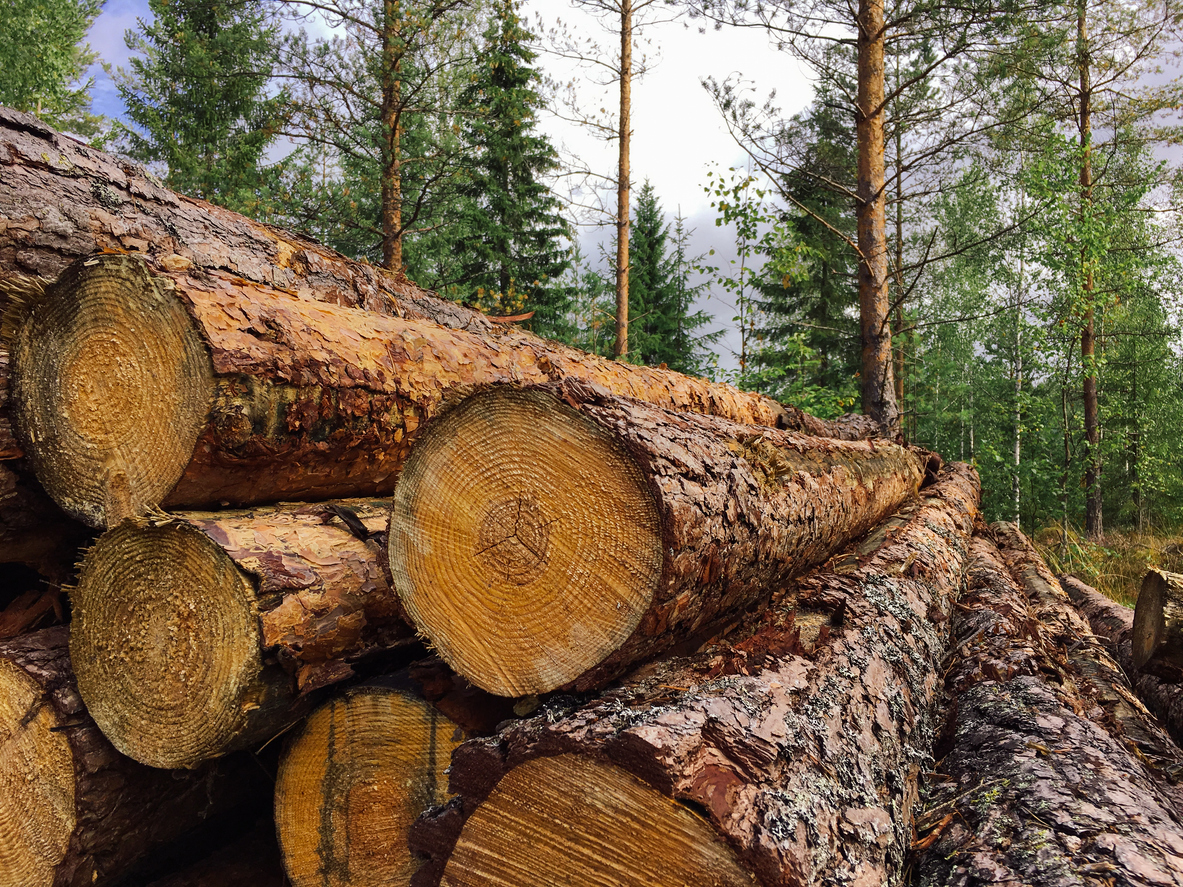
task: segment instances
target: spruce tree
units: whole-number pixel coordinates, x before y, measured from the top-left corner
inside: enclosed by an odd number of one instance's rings
[[[531,36],[520,20],[517,0],[500,0],[494,10],[476,63],[473,79],[460,100],[465,113],[461,137],[471,152],[470,166],[461,189],[461,216],[455,228],[458,275],[453,288],[456,295],[497,313],[535,312],[529,324],[541,334],[557,337],[567,336],[568,295],[559,280],[571,263],[567,244],[572,232],[560,212],[560,204],[543,179],[558,167],[557,153],[546,136],[537,130],[537,109],[544,103],[538,91],[540,76],[531,66],[537,55],[527,46]]]
[[[124,127],[127,154],[143,162],[164,164],[167,168],[166,182],[172,189],[251,214],[260,213],[261,164],[265,150],[275,137],[284,98],[267,94],[276,45],[276,29],[269,24],[258,0],[148,0],[154,21],[138,20],[138,30],[126,32],[127,47],[140,54],[131,58],[129,70],[119,69],[114,78],[135,128]]]
[[[650,365],[665,365],[680,372],[700,374],[706,369],[702,346],[719,335],[694,335],[710,319],[705,311],[692,311],[694,301],[703,288],[690,283],[692,262],[686,254],[688,234],[680,217],[673,238],[653,186],[647,179],[638,192],[630,234],[630,356],[639,362]]]

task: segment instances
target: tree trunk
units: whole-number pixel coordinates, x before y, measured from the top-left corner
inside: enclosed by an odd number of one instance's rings
[[[1162,773],[1146,765],[1124,735],[1124,728],[1143,716],[1135,712],[1118,726],[1110,714],[1116,668],[1093,649],[1066,656],[1088,630],[1014,529],[1001,531],[1002,553],[985,537],[975,537],[967,590],[954,614],[954,653],[944,678],[949,700],[948,718],[935,752],[939,759],[917,826],[916,882],[927,885],[1020,884],[1041,887],[1069,884],[1167,885],[1183,879],[1178,789],[1167,784]],[[1089,675],[1078,666],[1092,663]]]
[[[62,508],[93,526],[109,526],[153,507],[180,508],[390,493],[417,428],[445,404],[483,386],[574,378],[669,408],[707,411],[755,424],[825,424],[795,419],[770,399],[664,370],[636,367],[587,355],[518,331],[491,337],[302,299],[245,281],[177,274],[156,277],[131,256],[102,255],[73,265],[41,298],[9,313],[16,424],[38,478]]]
[[[1143,579],[1134,614],[1131,638],[1133,664],[1136,670],[1154,674],[1173,683],[1183,683],[1183,575],[1151,568]]]
[[[320,707],[304,723],[285,749],[275,789],[275,816],[285,869],[294,887],[349,887],[353,885],[407,885],[421,862],[407,848],[407,830],[422,812],[451,798],[446,789],[446,773],[453,749],[474,730],[485,734],[513,713],[507,701],[491,698],[453,676],[438,662],[426,663],[395,676],[355,687]]]
[[[1132,640],[1134,625],[1134,613],[1128,608],[1116,603],[1074,577],[1061,577],[1062,587],[1127,675],[1134,689],[1142,701],[1159,720],[1177,744],[1183,747],[1183,686],[1165,681],[1152,674],[1139,672],[1134,663]]]
[[[75,687],[66,648],[68,629],[61,625],[0,644],[0,736],[4,736],[4,754],[0,756],[0,845],[0,883],[6,887],[82,887],[112,883],[147,851],[171,841],[209,817],[220,815],[263,785],[251,760],[231,760],[190,772],[163,771],[142,766],[117,753],[88,716]]]
[[[383,47],[381,121],[384,144],[382,153],[381,214],[383,268],[401,276],[403,272],[402,173],[401,153],[402,143],[402,126],[401,119],[403,110],[401,72],[402,57],[406,50],[401,31],[401,10],[399,0],[384,0],[380,35]]]
[[[618,205],[617,210],[616,309],[614,356],[618,359],[624,359],[628,353],[629,291],[630,265],[629,253],[630,221],[630,175],[632,48],[632,0],[620,0],[621,30],[621,49],[619,79],[619,144],[617,186]]]
[[[80,690],[98,725],[119,750],[137,760],[156,767],[188,767],[224,753],[266,742],[307,710],[307,693],[353,675],[350,663],[370,655],[413,645],[382,564],[382,544],[357,538],[370,530],[380,533],[386,529],[386,503],[350,503],[269,508],[250,512],[184,513],[127,521],[100,537],[83,561],[79,583],[71,596],[74,612],[71,645]],[[339,516],[347,507],[346,518],[358,528],[356,535]]]
[[[450,665],[478,686],[503,696],[542,693],[569,684],[582,691],[598,687],[640,662],[697,637],[738,610],[761,602],[783,581],[818,564],[898,508],[918,488],[925,466],[917,456],[894,443],[836,442],[669,411],[571,385],[565,391],[501,388],[476,395],[428,427],[413,450],[394,496],[389,541],[391,570],[408,614]]]
[[[895,437],[899,431],[899,408],[894,387],[889,309],[886,228],[885,138],[885,25],[883,0],[860,0],[858,11],[857,61],[858,79],[856,126],[858,161],[858,228],[860,324],[862,343],[862,408],[864,413],[877,421],[888,438]]]
[[[1081,335],[1083,382],[1083,411],[1087,446],[1085,482],[1086,498],[1086,533],[1088,540],[1096,542],[1102,540],[1104,535],[1102,510],[1100,430],[1097,385],[1094,273],[1088,246],[1081,246],[1082,291],[1084,302],[1084,327]],[[1080,186],[1080,216],[1082,224],[1087,224],[1093,212],[1093,193],[1091,131],[1092,96],[1091,83],[1091,65],[1087,29],[1087,4],[1079,2],[1077,43],[1079,78],[1079,133],[1082,156],[1079,178]]]
[[[903,872],[919,771],[926,756],[948,617],[957,594],[980,493],[975,473],[966,465],[952,465],[922,499],[884,524],[866,543],[798,582],[781,585],[779,601],[740,631],[695,656],[653,663],[599,699],[571,709],[571,698],[556,697],[533,719],[512,724],[494,739],[466,742],[453,756],[450,787],[460,798],[422,818],[412,834],[412,847],[432,857],[416,884],[432,884],[443,873],[443,884],[760,884],[766,887],[845,883],[872,885],[897,882]],[[515,799],[533,796],[544,818],[540,825],[522,816],[502,819],[500,839],[489,834],[494,814]],[[707,853],[716,880],[684,874]],[[535,851],[544,845],[562,851],[542,860]],[[570,799],[586,796],[596,803],[570,806]]]

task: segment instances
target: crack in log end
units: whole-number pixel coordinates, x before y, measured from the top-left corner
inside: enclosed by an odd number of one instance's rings
[[[478,532],[475,555],[490,573],[503,576],[506,584],[525,585],[542,575],[548,564],[548,549],[550,538],[550,522],[543,516],[541,503],[533,496],[522,494],[488,504]]]

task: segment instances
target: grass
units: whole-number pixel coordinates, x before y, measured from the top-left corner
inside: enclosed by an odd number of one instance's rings
[[[1133,608],[1144,576],[1149,568],[1156,567],[1173,572],[1183,572],[1183,542],[1178,535],[1152,532],[1112,531],[1106,534],[1103,545],[1090,542],[1069,528],[1066,546],[1062,544],[1062,529],[1058,523],[1041,529],[1032,540],[1054,573],[1071,573],[1117,602]]]

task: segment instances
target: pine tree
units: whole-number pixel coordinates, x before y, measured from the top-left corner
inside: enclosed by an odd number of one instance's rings
[[[8,0],[3,6],[3,25],[0,29],[0,105],[36,114],[55,126],[88,136],[97,132],[102,119],[90,115],[89,81],[82,80],[87,68],[97,56],[83,41],[90,26],[102,8],[102,0]]]
[[[547,137],[537,130],[537,110],[544,103],[538,91],[540,76],[532,66],[537,55],[527,46],[531,36],[520,20],[517,0],[500,0],[493,13],[474,67],[473,79],[460,98],[465,114],[460,136],[471,158],[464,183],[460,187],[461,215],[454,229],[458,273],[453,289],[458,296],[496,313],[535,312],[529,326],[542,334],[560,338],[571,331],[566,328],[567,298],[559,279],[571,264],[567,245],[572,232],[560,212],[560,204],[543,179],[558,167],[557,153]]]
[[[129,155],[144,162],[164,164],[167,168],[166,183],[173,189],[251,214],[260,213],[261,162],[268,145],[275,139],[284,97],[267,95],[276,44],[276,29],[268,23],[258,0],[148,0],[154,21],[139,20],[138,30],[126,32],[126,46],[140,55],[131,58],[129,69],[116,72],[115,80],[135,128],[123,127]]]

